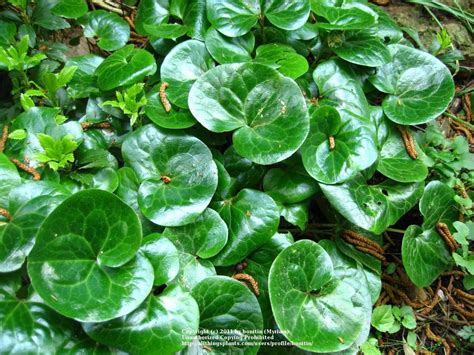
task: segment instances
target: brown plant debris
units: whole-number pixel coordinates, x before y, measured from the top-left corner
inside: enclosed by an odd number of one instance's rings
[[[453,252],[457,250],[459,246],[458,244],[453,237],[448,227],[445,223],[441,222],[437,223],[436,228],[438,232],[443,238],[444,240],[451,252]]]
[[[8,125],[5,124],[2,130],[2,134],[0,140],[0,153],[2,153],[4,151],[8,137],[9,130]]]
[[[474,301],[474,295],[464,291],[458,288],[454,288],[454,294],[462,298],[464,298],[471,301]]]
[[[446,340],[440,336],[435,334],[431,329],[429,324],[427,324],[425,330],[425,331],[427,338],[437,343],[442,343],[445,351],[445,354],[447,355],[451,354],[451,348]]]
[[[0,208],[0,215],[6,218],[10,221],[12,220],[12,217],[8,210],[4,209],[5,208]]]
[[[232,277],[237,280],[247,282],[251,287],[255,295],[258,296],[260,295],[259,287],[258,283],[251,275],[242,273],[237,273],[232,276]]]
[[[329,139],[329,147],[331,151],[335,149],[335,138],[333,136],[329,136],[328,141]]]
[[[171,105],[166,95],[166,93],[165,91],[169,84],[167,82],[163,82],[160,87],[159,92],[160,99],[163,106],[166,112],[170,112],[171,110]]]
[[[97,122],[99,123],[91,122],[82,122],[81,125],[82,129],[85,130],[91,129],[93,128],[102,129],[106,129],[111,128],[111,126],[110,122],[109,122],[103,121],[105,122]]]
[[[342,236],[344,239],[352,244],[351,241],[353,241],[357,240],[364,244],[364,246],[368,247],[375,250],[376,251],[381,254],[383,254],[385,250],[376,242],[357,233],[351,230],[346,230],[342,232]]]
[[[402,138],[404,142],[405,148],[409,156],[414,160],[416,160],[418,155],[416,149],[413,138],[406,128],[406,127],[400,125],[396,125],[401,134]]]
[[[463,306],[457,303],[451,295],[445,288],[444,290],[446,295],[451,306],[458,312],[465,317],[470,319],[474,319],[474,312],[469,311],[464,308],[463,307]]]
[[[10,160],[20,169],[32,175],[34,181],[37,181],[41,179],[41,175],[35,168],[31,167],[20,161],[16,159],[12,158]]]
[[[163,183],[165,184],[169,184],[172,180],[171,178],[165,175],[164,176],[160,176],[162,177],[160,178]]]
[[[395,295],[395,294],[401,298],[405,304],[410,306],[413,308],[417,309],[425,306],[421,303],[413,301],[407,296],[405,292],[390,285],[384,282],[383,281],[382,286],[387,292],[390,291]]]

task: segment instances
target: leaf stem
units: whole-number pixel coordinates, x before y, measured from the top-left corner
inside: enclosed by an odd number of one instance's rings
[[[473,125],[468,122],[463,120],[452,114],[448,112],[445,112],[444,115],[448,117],[461,124],[462,124],[471,129],[474,129],[474,125]]]
[[[404,234],[405,232],[405,230],[393,228],[387,228],[386,231],[395,233]]]

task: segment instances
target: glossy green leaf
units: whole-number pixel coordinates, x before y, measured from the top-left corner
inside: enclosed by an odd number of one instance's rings
[[[330,30],[347,30],[366,29],[375,24],[377,20],[378,16],[370,7],[359,1],[345,0],[340,1],[336,0],[311,0],[311,8],[315,13],[317,15],[325,18],[328,22],[317,22],[318,27]]]
[[[338,59],[332,59],[323,62],[318,65],[313,73],[313,78],[318,87],[320,96],[335,102],[336,106],[342,115],[342,111],[347,111],[357,116],[360,116],[368,120],[370,116],[369,106],[361,85],[356,75],[353,70],[348,64]]]
[[[188,128],[196,124],[196,120],[192,115],[189,110],[181,108],[171,103],[171,111],[166,112],[160,98],[159,93],[160,83],[151,90],[147,97],[147,102],[144,108],[145,115],[156,124],[161,127],[171,129],[181,129]]]
[[[12,215],[12,220],[5,224],[0,224],[0,272],[8,272],[20,269],[34,245],[36,235],[40,226],[49,213],[61,202],[65,199],[66,195],[52,196],[45,195],[34,198],[15,211]]]
[[[18,289],[12,289],[12,294],[6,293],[1,289],[0,294],[0,353],[9,354],[20,354],[67,353],[68,349],[73,348],[88,354],[94,346],[88,347],[91,342],[87,341],[86,337],[81,330],[79,326],[69,319],[63,317],[52,310],[39,299],[33,295],[25,299],[17,299],[14,293]],[[2,277],[2,281],[8,277],[5,273]]]
[[[288,77],[295,79],[303,75],[308,71],[309,67],[307,60],[299,54],[291,47],[283,44],[272,43],[259,46],[256,51],[256,55],[254,62],[269,66],[277,70],[282,74]]]
[[[440,274],[448,269],[451,263],[450,253],[446,246],[443,238],[433,229],[424,230],[417,225],[411,225],[406,229],[402,242],[402,255],[403,265],[411,281],[418,287],[426,287],[439,277]]]
[[[305,169],[312,177],[322,183],[333,184],[345,181],[371,166],[376,160],[378,155],[372,124],[357,116],[350,114],[343,110],[341,115],[333,106],[321,106],[312,111],[310,122],[310,133],[302,147],[301,152]],[[331,138],[334,142],[334,146],[331,150]]]
[[[117,14],[112,12],[108,12],[104,10],[95,10],[84,15],[79,21],[84,28],[84,36],[91,38],[98,38],[97,45],[101,48],[108,51],[113,51],[123,47],[127,42],[130,36],[130,29],[128,23]]]
[[[86,1],[82,0],[58,0],[54,6],[51,10],[52,13],[58,16],[75,19],[80,17],[87,13],[88,7]]]
[[[217,170],[210,151],[200,140],[191,136],[176,132],[163,130],[153,125],[146,125],[130,134],[122,145],[122,153],[125,161],[136,173],[141,183],[138,194],[138,200],[141,211],[149,219],[155,223],[164,226],[180,226],[193,222],[205,209],[211,200],[217,186]]]
[[[293,204],[279,205],[279,202],[275,199],[276,203],[280,208],[280,214],[285,220],[291,224],[299,227],[302,231],[305,230],[309,219],[309,201],[305,201]]]
[[[304,25],[308,17],[310,10],[309,0],[304,0],[296,2],[288,2],[280,0],[251,1],[233,0],[227,0],[223,1],[215,0],[207,0],[207,8],[208,18],[212,25],[222,33],[227,36],[232,37],[237,37],[246,34],[256,24],[258,19],[264,16],[275,26],[286,30],[296,30]]]
[[[268,275],[272,264],[274,260],[281,251],[293,243],[293,238],[290,233],[286,234],[276,233],[272,238],[261,247],[252,253],[246,258],[247,266],[244,272],[252,276],[258,283],[260,295],[257,298],[262,312],[264,324],[264,329],[270,329],[274,327],[274,323],[273,314],[270,303],[268,287]]]
[[[103,62],[103,58],[93,54],[88,54],[86,55],[76,56],[68,60],[65,65],[66,67],[71,66],[76,66],[77,68],[72,79],[68,84],[68,91],[73,98],[84,98],[89,97],[92,95],[97,95],[101,92],[97,87],[96,78],[94,75],[95,71],[99,65]]]
[[[265,167],[255,163],[248,159],[243,157],[236,152],[234,146],[230,146],[224,153],[224,166],[232,179],[232,188],[236,191],[246,187],[253,188],[258,187],[266,171]]]
[[[407,153],[401,134],[395,126],[395,125],[387,123],[387,138],[383,143],[377,167],[378,171],[387,177],[396,181],[405,183],[412,182],[424,181],[428,174],[428,169],[424,162],[419,158],[414,160]],[[415,141],[415,146],[418,152],[421,150]]]
[[[148,35],[160,38],[175,39],[185,35],[188,31],[188,27],[180,24],[173,23],[173,24],[150,25],[146,24],[144,26],[146,31]]]
[[[258,340],[250,338],[250,334],[258,339],[259,332],[263,332],[263,325],[262,314],[257,299],[247,287],[238,281],[224,276],[214,276],[203,280],[193,289],[192,294],[198,304],[200,313],[199,328],[203,331],[215,331],[216,339],[212,340],[220,344],[214,348],[214,353],[221,354],[237,353],[247,355],[256,354],[259,348]]]
[[[145,27],[148,25],[160,25],[168,19],[169,15],[169,0],[141,0],[138,5],[137,15],[135,19],[135,26],[138,33],[144,35],[150,35]]]
[[[438,222],[441,222],[450,225],[459,218],[459,207],[454,198],[456,194],[452,188],[440,181],[431,181],[425,188],[423,195],[420,201],[419,207],[420,211],[424,217],[422,228],[425,230],[435,227]]]
[[[192,223],[186,225],[181,227],[168,227],[164,230],[163,235],[176,245],[180,250],[189,254],[197,256],[203,259],[209,258],[219,253],[226,244],[228,236],[228,231],[227,226],[217,212],[208,208]]]
[[[221,65],[211,70],[198,79],[193,86],[189,95],[189,106],[192,113],[201,124],[209,130],[215,132],[224,132],[236,130],[233,135],[233,141],[235,149],[240,155],[259,164],[272,164],[285,159],[293,154],[301,145],[306,137],[309,127],[308,116],[304,99],[298,86],[293,80],[282,76],[273,69],[260,64],[249,63],[245,64],[227,64]]]
[[[208,52],[204,43],[196,40],[189,40],[179,44],[172,49],[165,58],[161,66],[161,81],[169,83],[166,92],[167,96],[170,101],[179,107],[184,108],[188,108],[188,95],[194,82],[215,65],[212,58]]]
[[[270,300],[276,322],[287,338],[298,345],[301,349],[318,352],[328,352],[341,351],[348,348],[358,337],[367,321],[367,304],[361,301],[359,280],[351,280],[347,283],[342,276],[347,267],[341,265],[339,260],[333,260],[328,252],[315,242],[307,240],[301,240],[288,247],[277,256],[270,270],[269,281]],[[365,299],[370,301],[367,288],[365,290]]]
[[[355,31],[353,32],[344,32],[344,39],[342,43],[331,48],[339,57],[349,62],[359,65],[371,67],[377,67],[389,62],[391,59],[391,55],[388,49],[380,39],[373,34],[366,31]]]
[[[145,50],[136,48],[132,45],[127,45],[106,58],[96,69],[97,83],[100,89],[104,91],[111,90],[121,86],[131,85],[140,81],[147,76],[154,74],[157,68],[155,60],[151,54]]]
[[[0,207],[7,208],[9,203],[8,194],[14,187],[21,184],[21,178],[16,167],[9,159],[4,153],[0,153]]]
[[[249,32],[252,27],[257,23],[261,10],[260,5],[260,1],[256,0],[247,1],[239,0],[227,0],[223,1],[219,0],[207,0],[207,15],[208,19],[213,26],[223,34],[229,37],[238,37],[244,35]]]
[[[71,27],[70,26],[69,23],[64,19],[60,17],[53,14],[52,9],[58,4],[54,1],[48,0],[37,0],[29,20],[32,24],[37,25],[45,29],[50,30],[59,30]]]
[[[74,194],[55,209],[46,219],[39,230],[35,245],[28,259],[28,272],[33,286],[48,306],[68,317],[87,322],[104,321],[124,315],[130,312],[143,302],[151,289],[153,281],[153,268],[146,258],[136,253],[140,245],[142,233],[140,223],[134,211],[113,194],[100,190],[87,190]]]
[[[385,113],[389,119],[399,124],[410,125],[425,123],[434,119],[444,112],[453,98],[454,92],[454,83],[450,72],[446,66],[439,60],[427,53],[407,46],[397,44],[388,46],[392,56],[392,61],[378,68],[377,73],[369,79],[378,90],[388,94],[382,104]]]
[[[55,139],[59,139],[67,135],[72,135],[75,142],[79,145],[83,138],[83,131],[79,122],[75,121],[69,121],[59,125],[56,120],[59,113],[58,108],[40,107],[34,107],[16,117],[11,126],[11,130],[24,129],[27,133],[26,139],[12,142],[10,147],[12,155],[20,158],[20,160],[25,158],[29,160],[29,165],[37,168],[40,163],[36,158],[38,153],[44,153],[44,150],[39,141],[38,136],[39,133],[47,134]]]
[[[194,39],[204,41],[206,31],[210,26],[206,14],[206,0],[197,0],[193,1],[181,0],[173,0],[170,5],[171,7],[170,11],[176,10],[176,14],[172,14],[182,19],[183,23],[189,28],[188,32],[188,36]]]
[[[217,255],[212,260],[215,265],[223,266],[227,266],[235,264],[241,261],[253,251],[257,249],[264,244],[274,235],[277,230],[279,222],[279,217],[278,208],[272,198],[260,191],[249,189],[243,189],[236,196],[225,200],[213,203],[212,206],[220,215],[227,224],[229,231],[228,241],[223,250]]]
[[[180,268],[178,251],[173,243],[168,239],[157,233],[153,233],[144,238],[140,251],[146,256],[152,265],[154,270],[154,285],[161,285],[166,284],[173,280],[178,273]]]
[[[169,286],[159,295],[150,294],[147,298],[136,310],[129,314],[104,323],[90,323],[84,324],[85,331],[95,340],[131,353],[150,354],[155,353],[159,349],[160,353],[171,354],[182,349],[189,336],[197,332],[199,324],[199,311],[197,303],[189,293],[178,286]]]
[[[221,64],[241,62],[247,62],[252,60],[251,55],[250,55],[254,48],[255,42],[254,34],[250,32],[240,37],[228,37],[218,32],[215,28],[211,27],[207,32],[205,38],[205,44],[207,49],[211,55],[217,62]]]
[[[351,222],[360,227],[376,234],[382,233],[386,228],[395,223],[407,212],[414,206],[423,193],[423,183],[415,183],[407,184],[399,183],[389,180],[377,185],[368,185],[361,175],[343,184],[339,185],[326,185],[320,184],[321,189],[333,207],[346,218]]]
[[[309,198],[318,191],[318,186],[316,182],[301,169],[298,170],[292,167],[288,167],[286,168],[274,168],[269,170],[265,175],[263,182],[263,187],[264,191],[286,204],[291,204],[301,202]]]
[[[180,267],[177,275],[171,284],[176,284],[182,287],[186,290],[190,291],[201,281],[209,277],[216,275],[216,271],[213,264],[209,260],[201,259],[195,256],[182,251],[178,250],[178,254]]]

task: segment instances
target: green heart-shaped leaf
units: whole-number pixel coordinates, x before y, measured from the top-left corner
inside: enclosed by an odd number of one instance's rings
[[[153,233],[144,238],[140,250],[148,259],[152,265],[154,270],[154,285],[161,285],[166,284],[173,280],[178,273],[180,268],[178,251],[173,243],[168,239],[161,236],[161,234]]]
[[[31,200],[15,211],[12,215],[12,220],[5,224],[0,225],[0,272],[8,272],[20,269],[34,245],[36,235],[41,224],[49,213],[66,198],[66,195],[50,196],[38,196]]]
[[[217,188],[217,169],[209,149],[201,141],[194,137],[173,131],[166,131],[152,125],[146,125],[130,134],[122,145],[122,153],[125,161],[136,173],[141,183],[138,193],[138,200],[142,213],[149,219],[155,223],[164,226],[180,226],[193,222],[205,210]]]
[[[347,349],[358,337],[367,321],[368,311],[370,316],[370,296],[366,288],[364,294],[359,293],[367,287],[358,280],[351,279],[351,275],[347,275],[347,267],[338,260],[332,261],[330,255],[319,245],[312,241],[306,240],[301,240],[283,250],[274,261],[270,270],[269,279],[270,300],[276,322],[287,338],[305,350],[320,352],[332,352]],[[369,302],[369,309],[367,310],[367,297]]]
[[[339,59],[332,59],[323,62],[318,65],[313,73],[313,78],[318,87],[320,96],[335,102],[336,106],[340,113],[347,111],[355,116],[359,116],[368,120],[370,116],[369,106],[361,85],[351,66],[347,63]]]
[[[373,132],[372,124],[354,115],[350,115],[347,111],[342,111],[342,115],[334,108],[330,106],[320,106],[312,112],[310,122],[310,133],[302,147],[301,152],[305,169],[314,179],[326,184],[333,184],[342,182],[349,179],[370,166],[376,161],[378,154]]]
[[[459,208],[454,198],[456,194],[452,188],[440,181],[431,181],[425,188],[423,195],[420,200],[419,208],[424,218],[422,228],[425,230],[432,228],[439,222],[445,223],[450,225],[459,218]]]
[[[288,77],[295,79],[303,75],[308,71],[309,67],[308,63],[305,57],[297,53],[293,47],[277,43],[260,45],[256,51],[256,55],[254,62],[269,66],[277,70],[282,74]]]
[[[439,60],[426,52],[402,45],[396,44],[388,46],[392,56],[392,61],[378,68],[377,73],[369,79],[378,90],[389,94],[384,100],[382,105],[385,113],[389,119],[397,123],[407,125],[422,124],[434,119],[445,111],[454,96],[454,82],[448,68]]]
[[[229,230],[228,241],[223,250],[216,256],[212,260],[215,265],[223,266],[227,266],[235,264],[241,261],[253,251],[257,249],[268,241],[276,233],[279,223],[279,217],[278,208],[272,198],[260,191],[249,189],[243,189],[235,197],[213,203],[212,206],[220,215],[227,225]]]
[[[68,84],[68,92],[74,99],[90,97],[92,95],[98,95],[100,91],[97,86],[96,82],[96,78],[94,75],[96,68],[103,62],[103,58],[93,54],[88,54],[71,58],[66,62],[65,66],[76,66],[77,68],[72,79]]]
[[[113,51],[122,48],[127,42],[130,36],[130,29],[128,23],[117,14],[112,12],[108,12],[104,10],[97,10],[95,11],[89,12],[82,17],[79,22],[84,28],[84,36],[91,38],[99,38],[97,44],[101,48],[108,51]]]
[[[329,23],[321,22],[316,23],[318,27],[330,30],[344,30],[365,29],[369,28],[376,23],[378,16],[371,8],[363,3],[349,0],[337,1],[339,0],[311,0],[311,8],[315,13],[317,15],[325,18]]]
[[[132,45],[127,45],[106,58],[96,69],[97,83],[100,89],[104,91],[111,90],[121,86],[127,86],[139,82],[145,77],[154,74],[157,68],[155,60],[151,54],[145,50],[136,48]]]
[[[380,234],[388,227],[394,223],[414,206],[423,193],[424,183],[418,183],[404,184],[388,180],[377,185],[368,185],[361,175],[343,184],[339,185],[326,185],[320,184],[321,189],[333,207],[352,223],[364,229],[372,232],[376,234]]]
[[[141,0],[138,5],[137,15],[135,19],[135,26],[138,33],[144,35],[149,35],[145,26],[148,25],[157,25],[161,24],[167,20],[169,16],[169,1],[143,0]]]
[[[88,7],[86,1],[82,0],[58,0],[54,6],[51,10],[52,13],[58,16],[75,19],[80,17],[87,13]]]
[[[411,225],[406,230],[402,242],[402,255],[403,265],[411,281],[418,287],[428,287],[432,282],[438,278],[441,273],[449,269],[451,261],[450,253],[442,237],[433,229],[424,230],[417,225]]]
[[[355,31],[351,32],[344,32],[344,38],[342,43],[331,48],[339,57],[349,62],[359,65],[371,67],[377,67],[389,62],[391,60],[391,56],[390,52],[381,39],[366,31]]]
[[[208,19],[215,28],[225,35],[231,37],[236,37],[244,35],[256,24],[258,20],[264,16],[275,26],[287,30],[296,30],[304,25],[309,15],[310,9],[310,5],[309,0],[303,0],[295,2],[290,2],[279,0],[267,0],[261,1],[253,0],[249,1],[235,0],[207,0],[207,11]]]
[[[286,168],[274,168],[269,170],[266,174],[263,181],[263,188],[265,192],[270,194],[273,197],[286,204],[292,204],[301,202],[309,198],[319,190],[316,182],[301,169],[294,169],[297,167],[290,167]]]
[[[129,314],[104,323],[90,323],[84,324],[85,331],[94,339],[101,343],[109,345],[131,353],[151,354],[158,350],[165,354],[171,354],[182,349],[189,337],[197,332],[199,325],[199,311],[197,303],[191,295],[178,286],[169,286],[159,295],[150,294],[147,298],[136,310]]]
[[[428,176],[428,168],[421,159],[414,159],[409,156],[405,147],[401,134],[395,126],[394,124],[387,122],[385,127],[387,136],[383,143],[377,167],[378,171],[387,177],[396,181],[405,183],[422,181]],[[416,151],[421,151],[417,143],[415,142]]]
[[[159,91],[161,84],[157,84],[147,96],[147,102],[144,108],[146,116],[157,125],[164,128],[173,129],[183,129],[188,128],[196,124],[196,120],[192,115],[189,110],[181,108],[172,104],[171,105],[171,111],[166,112],[159,95]]]
[[[9,159],[4,153],[0,153],[0,207],[4,208],[8,207],[9,200],[8,195],[11,190],[16,186],[21,185],[21,178],[16,167]],[[12,211],[9,212],[12,213]]]
[[[178,250],[178,254],[180,267],[179,271],[177,275],[171,284],[176,284],[182,287],[186,290],[190,291],[201,281],[209,277],[216,275],[216,271],[213,264],[208,260],[198,258],[195,256],[182,251]]]
[[[33,287],[51,308],[68,317],[87,322],[104,321],[127,314],[137,307],[146,297],[151,289],[153,281],[153,269],[149,261],[139,254],[135,255],[140,245],[142,233],[140,223],[137,216],[133,210],[113,194],[100,190],[86,190],[74,194],[55,209],[46,219],[39,230],[35,245],[28,259],[28,271]]]
[[[274,325],[274,321],[273,314],[270,303],[268,287],[268,276],[272,263],[279,253],[294,242],[291,233],[283,234],[277,233],[266,243],[261,247],[255,251],[246,258],[247,265],[245,272],[253,277],[258,283],[259,291],[259,295],[257,298],[262,312],[265,329],[271,329]]]
[[[69,121],[59,125],[56,121],[60,111],[56,108],[42,107],[34,107],[16,117],[11,126],[12,130],[22,129],[26,131],[27,135],[25,139],[11,142],[9,153],[13,157],[17,156],[20,160],[24,157],[29,160],[29,165],[33,167],[37,167],[41,164],[36,158],[36,153],[45,153],[38,139],[38,133],[47,134],[58,140],[67,135],[72,135],[74,141],[78,144],[82,143],[83,135],[83,131],[79,122],[75,121]]]
[[[181,227],[167,227],[162,234],[171,241],[182,251],[199,257],[203,259],[209,258],[220,252],[227,242],[228,234],[227,226],[217,212],[208,208],[192,223],[186,225]]]
[[[258,337],[259,332],[263,332],[263,325],[262,314],[257,299],[248,288],[240,282],[224,276],[214,276],[205,279],[195,286],[192,291],[192,295],[196,300],[198,304],[200,312],[199,328],[209,331],[215,331],[213,341],[220,344],[213,349],[218,354],[238,353],[247,355],[256,354],[259,348],[258,340],[250,338],[250,334],[254,337]]]
[[[14,295],[21,290],[21,273],[11,273],[2,275],[2,283],[0,287],[0,354],[35,354],[46,353],[50,354],[82,353],[105,353],[107,349],[97,346],[86,336],[77,323],[58,314],[52,310],[34,293],[27,298],[17,299]]]
[[[209,130],[215,132],[224,132],[236,130],[233,136],[234,149],[241,155],[259,164],[272,164],[288,158],[300,147],[306,137],[309,127],[307,111],[304,98],[297,84],[291,79],[282,76],[275,70],[260,64],[248,63],[246,64],[227,64],[221,65],[209,71],[197,80],[193,86],[189,95],[189,106],[192,113],[201,124]]]
[[[166,94],[170,101],[179,107],[184,108],[188,108],[188,94],[194,82],[209,70],[216,66],[207,50],[205,44],[196,40],[188,40],[177,45],[171,50],[165,58],[161,66],[161,80],[168,83]]]
[[[160,38],[175,39],[185,35],[189,31],[188,27],[180,24],[172,23],[174,24],[162,24],[158,25],[154,24],[153,25],[145,24],[144,26],[146,31],[148,35]]]
[[[252,60],[250,55],[254,48],[255,42],[255,36],[250,32],[243,36],[234,38],[225,36],[212,27],[206,32],[205,40],[206,48],[214,59],[221,64],[241,62],[247,62]]]

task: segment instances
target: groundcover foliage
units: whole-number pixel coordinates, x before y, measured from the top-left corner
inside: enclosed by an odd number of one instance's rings
[[[427,287],[442,273],[457,265],[465,272],[464,285],[469,290],[473,285],[474,259],[468,247],[473,234],[470,188],[473,182],[473,157],[464,138],[446,139],[434,120],[445,112],[455,93],[451,72],[441,60],[404,39],[402,31],[382,10],[362,0],[235,1],[134,0],[122,8],[99,1],[69,0],[10,0],[0,2],[0,127],[3,132],[0,143],[0,353],[114,353],[119,350],[134,354],[256,353],[300,351],[356,353],[370,336],[372,307],[381,292],[383,233],[405,219],[406,232],[398,235],[404,267],[413,285]],[[79,43],[89,43],[89,50],[76,56],[70,49]],[[454,233],[453,249],[444,234]],[[318,226],[333,226],[318,233]],[[285,347],[273,347],[286,339]]]

